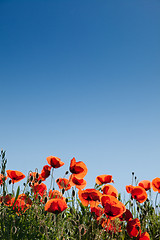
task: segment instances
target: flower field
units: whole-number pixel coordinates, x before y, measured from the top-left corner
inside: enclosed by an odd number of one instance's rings
[[[87,183],[85,179],[88,169],[83,161],[77,161],[75,158],[71,159],[68,171],[62,176],[54,180],[54,174],[57,168],[63,167],[64,163],[60,158],[53,156],[46,157],[46,164],[39,173],[37,169],[32,172],[30,171],[27,176],[18,170],[13,170],[7,169],[7,163],[5,151],[1,150],[0,196],[0,239],[8,240],[17,239],[29,240],[51,239],[55,240],[80,239],[88,240],[119,239],[132,239],[145,240],[154,239],[152,240],[160,239],[160,214],[159,209],[160,205],[158,196],[160,192],[160,178],[155,176],[152,181],[144,180],[137,182],[132,172],[132,184],[125,185],[128,198],[126,202],[122,202],[121,195],[114,186],[113,176],[107,174],[97,176],[93,182],[94,188],[86,188]],[[18,185],[21,180],[25,180],[22,191]],[[48,188],[44,181],[50,177],[50,187]],[[153,202],[152,195],[153,191],[157,194]],[[11,184],[11,192],[8,191]]]

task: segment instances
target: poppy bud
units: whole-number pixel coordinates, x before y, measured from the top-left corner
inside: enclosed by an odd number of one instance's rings
[[[59,179],[57,179],[56,181],[58,184],[59,180]]]
[[[66,217],[65,216],[64,212],[63,214],[62,212],[62,218]]]
[[[31,174],[30,179],[31,183],[33,180],[33,176]]]
[[[74,209],[70,208],[70,213],[73,214],[73,210]]]
[[[36,173],[36,177],[38,180],[39,175],[40,174]]]
[[[134,175],[134,172],[132,172],[132,175]]]
[[[47,197],[44,198],[44,203],[48,202],[47,201]]]
[[[55,190],[54,186],[52,190]]]
[[[66,171],[65,175],[67,175],[69,172],[70,171]]]
[[[40,179],[38,183],[41,184],[42,180]]]
[[[72,190],[72,195],[74,198],[75,194],[75,190]]]
[[[65,190],[63,187],[62,192],[63,195],[65,191]]]
[[[9,183],[10,185],[12,181],[12,180],[10,178]]]
[[[68,202],[68,198],[66,198],[66,204]]]
[[[41,200],[41,196],[39,194],[38,196],[39,202]]]
[[[30,188],[32,184],[31,183],[30,181],[29,184]]]
[[[27,186],[25,185],[27,184],[23,183],[24,186]]]

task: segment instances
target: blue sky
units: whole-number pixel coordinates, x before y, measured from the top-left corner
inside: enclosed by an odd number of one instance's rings
[[[139,180],[147,179],[151,180],[159,176],[160,156],[160,30],[160,1],[140,0],[129,1],[125,0],[117,1],[95,0],[69,1],[33,0],[22,1],[14,0],[0,0],[0,7],[0,139],[0,147],[7,151],[8,169],[13,169],[21,171],[26,175],[29,170],[33,170],[37,167],[40,171],[46,163],[46,157],[51,155],[59,157],[65,162],[64,166],[55,172],[55,178],[61,176],[68,169],[71,158],[75,157],[77,161],[83,160],[88,167],[87,182],[87,187],[93,187],[96,176],[102,174],[112,174],[115,181],[115,186],[121,193],[125,192],[125,185],[131,184],[131,174],[133,170]]]

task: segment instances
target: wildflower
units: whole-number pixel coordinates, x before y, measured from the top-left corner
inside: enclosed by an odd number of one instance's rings
[[[129,211],[131,210],[126,209],[126,211],[119,217],[120,221],[129,221],[129,219],[133,219],[133,216],[131,212]]]
[[[145,232],[141,234],[138,238],[138,240],[150,240],[150,236],[149,236],[148,232]]]
[[[65,199],[62,194],[62,193],[57,190],[53,190],[53,192],[50,188],[49,193],[49,197],[50,199],[55,198],[61,198],[65,200]]]
[[[19,181],[25,178],[25,176],[22,172],[18,171],[10,170],[5,171],[7,172],[7,176],[12,179],[12,183],[14,184],[14,183]]]
[[[94,207],[98,205],[100,202],[100,198],[102,195],[98,190],[92,189],[87,189],[85,190],[79,190],[78,193],[79,198],[84,206],[88,206],[90,203],[90,207]]]
[[[147,192],[150,188],[151,190],[152,184],[149,180],[143,180],[137,184],[139,185],[137,186],[139,186],[143,187]]]
[[[46,195],[47,188],[45,184],[43,183],[40,184],[36,183],[35,182],[34,186],[32,186],[34,194],[35,194],[37,199],[38,195],[39,194],[42,198],[45,194]]]
[[[158,178],[153,179],[152,182],[152,187],[154,191],[158,191],[160,194],[160,178],[156,177]]]
[[[105,184],[102,188],[103,194],[108,195],[115,196],[113,197],[118,197],[118,193],[117,189],[113,186],[109,184]]]
[[[46,158],[47,161],[49,165],[50,165],[54,168],[58,168],[64,165],[64,161],[63,163],[60,158],[54,156],[50,156]]]
[[[45,165],[42,170],[40,176],[42,180],[43,181],[50,176],[51,167],[47,165]]]
[[[112,178],[112,175],[99,175],[98,177],[97,175],[95,182],[99,185],[103,184],[115,182],[114,181]]]
[[[74,157],[71,161],[70,166],[70,172],[76,176],[76,177],[81,179],[84,178],[87,173],[87,171],[88,171],[86,166],[83,161],[76,162],[76,160]]]
[[[137,237],[141,232],[141,227],[140,222],[138,218],[134,218],[136,219],[131,219],[128,221],[126,229],[127,229],[128,234],[131,238],[133,237]]]
[[[133,191],[134,186],[130,185],[127,185],[126,188],[127,193],[131,193],[132,189]]]
[[[71,183],[76,186],[77,189],[81,189],[81,190],[85,188],[87,183],[86,180],[82,179],[78,179],[74,174],[72,177],[71,175]]]
[[[68,207],[64,199],[58,198],[53,198],[55,199],[51,199],[48,201],[47,202],[45,205],[45,211],[53,213],[57,213],[57,214],[62,212]]]
[[[100,198],[103,208],[104,206],[104,211],[108,218],[112,220],[113,220],[118,217],[122,215],[126,210],[126,209],[125,205],[118,200],[118,199],[113,196],[109,195],[102,195],[101,200]]]
[[[64,189],[63,188],[66,190],[68,190],[74,185],[70,182],[72,181],[67,180],[69,179],[63,178],[58,178],[56,181],[56,182],[60,189]]]
[[[147,194],[144,188],[139,186],[137,186],[133,188],[131,192],[132,197],[138,201],[140,203],[141,203],[145,202],[147,198]]]

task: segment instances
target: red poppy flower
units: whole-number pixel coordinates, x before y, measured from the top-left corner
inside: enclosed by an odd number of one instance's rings
[[[47,211],[53,213],[57,213],[57,214],[62,212],[67,208],[67,204],[66,203],[63,199],[59,198],[53,198],[55,199],[51,199],[48,201],[47,202],[45,206],[45,211]]]
[[[103,184],[110,183],[114,182],[112,178],[112,175],[99,175],[98,177],[97,175],[95,182],[99,185]]]
[[[107,184],[102,187],[103,194],[108,195],[115,196],[113,197],[118,197],[118,193],[117,189],[113,186],[109,184]]]
[[[17,198],[16,202],[15,203],[15,198],[12,198],[11,202],[11,206],[13,206],[13,211],[14,209],[17,213],[24,212],[29,209],[29,207],[32,205],[25,202],[27,201],[20,199],[22,198]]]
[[[147,194],[144,188],[139,186],[137,186],[133,188],[131,192],[132,197],[138,201],[140,203],[141,203],[145,202],[147,198]]]
[[[160,194],[160,178],[156,177],[158,178],[153,179],[152,182],[152,187],[154,191],[158,191]]]
[[[94,213],[96,217],[96,219],[101,217],[103,214],[104,213],[104,209],[101,207],[95,206],[97,207],[91,207],[91,213]]]
[[[74,157],[71,161],[70,166],[70,171],[73,175],[74,173],[76,177],[81,179],[84,178],[87,173],[87,171],[88,171],[86,166],[83,161],[76,162],[76,160]]]
[[[63,188],[67,191],[68,190],[73,186],[72,182],[65,178],[58,178],[57,180],[56,178],[56,182],[60,189],[64,189]]]
[[[129,219],[133,219],[133,216],[131,212],[129,211],[131,210],[126,209],[126,211],[119,217],[120,221],[129,221]]]
[[[29,198],[30,197],[25,194],[23,193],[19,195],[18,198],[19,199],[25,201],[27,205],[28,204],[31,205],[32,204],[32,200]]]
[[[45,165],[42,170],[40,175],[42,180],[43,181],[50,176],[51,167],[47,165]]]
[[[53,192],[50,188],[49,193],[49,197],[50,199],[55,198],[61,198],[65,200],[65,199],[62,194],[62,193],[57,190],[53,190]]]
[[[112,220],[113,220],[118,217],[122,215],[126,210],[126,209],[125,205],[118,200],[118,199],[113,196],[109,195],[102,195],[101,200],[102,206],[104,207],[104,211],[108,218]]]
[[[138,240],[150,240],[150,236],[149,236],[148,232],[145,232],[141,234],[138,238]]]
[[[126,188],[127,193],[131,193],[132,189],[133,191],[134,186],[130,185],[127,185]]]
[[[45,195],[46,195],[47,188],[45,184],[43,183],[40,184],[36,183],[32,186],[33,190],[33,191],[37,198],[38,194],[42,197]]]
[[[77,189],[81,190],[80,189],[82,190],[83,189],[85,188],[87,183],[86,180],[82,179],[78,179],[78,178],[74,176],[76,175],[71,175],[71,181],[72,185],[75,185]]]
[[[49,165],[50,165],[54,168],[58,168],[64,165],[64,161],[63,163],[60,158],[54,156],[50,156],[46,158]]]
[[[134,219],[131,219],[128,221],[126,229],[127,229],[128,234],[131,238],[133,237],[137,237],[141,232],[141,227],[140,222],[138,218]]]
[[[10,206],[11,202],[12,196],[11,194],[8,194],[5,196],[0,197],[0,203],[4,202],[5,205]]]
[[[100,198],[102,195],[98,190],[92,189],[87,189],[85,190],[79,190],[78,193],[79,198],[84,206],[88,206],[90,203],[90,207],[94,207],[98,205],[100,202]]]
[[[0,174],[0,185],[4,184],[3,183],[3,180],[4,182],[7,178],[7,176],[5,176],[2,174]]]
[[[139,185],[137,186],[139,186],[143,187],[147,192],[150,188],[151,190],[152,185],[151,181],[147,180],[143,180],[137,184]]]
[[[14,184],[14,183],[19,181],[25,178],[25,176],[22,172],[18,171],[10,170],[5,171],[7,172],[7,176],[12,179],[12,183]]]

